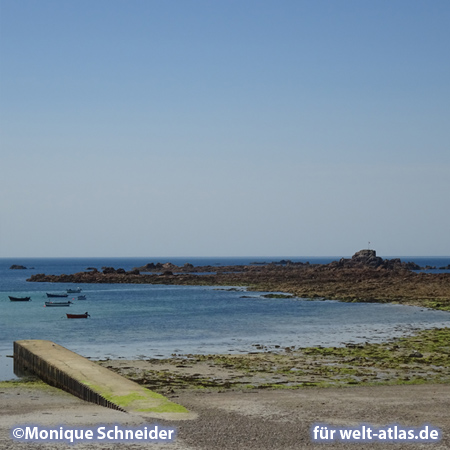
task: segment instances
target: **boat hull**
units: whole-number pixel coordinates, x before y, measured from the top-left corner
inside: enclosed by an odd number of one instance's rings
[[[70,302],[45,302],[45,306],[48,307],[69,307],[72,302],[68,301]]]
[[[88,313],[80,314],[69,314],[67,313],[66,315],[68,319],[86,319],[90,316],[89,315]]]
[[[67,289],[66,291],[68,294],[81,293],[82,289],[81,288],[77,288],[75,289]]]
[[[20,302],[29,301],[32,299],[29,297],[17,297],[9,296],[10,301],[16,302]]]

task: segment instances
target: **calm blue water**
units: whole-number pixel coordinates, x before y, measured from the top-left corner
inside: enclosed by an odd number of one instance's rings
[[[450,326],[450,313],[396,305],[366,304],[350,304],[331,301],[311,301],[296,299],[266,299],[261,297],[262,293],[245,292],[241,289],[236,291],[213,287],[148,285],[90,284],[80,285],[88,300],[78,300],[76,295],[68,296],[74,303],[68,308],[45,308],[46,292],[62,292],[75,286],[71,284],[31,283],[25,281],[33,273],[68,274],[85,270],[90,267],[110,266],[127,270],[151,262],[171,262],[175,264],[214,265],[245,264],[255,261],[279,261],[282,257],[260,258],[94,258],[0,259],[0,380],[13,378],[11,357],[13,341],[23,339],[46,339],[54,341],[87,357],[96,358],[137,358],[166,357],[172,354],[246,352],[255,350],[255,344],[263,344],[271,348],[276,346],[340,345],[347,342],[382,341],[420,328]],[[403,258],[424,265],[444,266],[450,263],[450,258]],[[67,320],[66,312],[81,313],[86,311],[92,316],[87,320]],[[284,258],[296,261],[309,261],[313,263],[326,263],[340,258]],[[9,301],[8,295],[31,296],[32,302],[17,303]],[[11,264],[21,264],[34,269],[20,270],[9,270]]]

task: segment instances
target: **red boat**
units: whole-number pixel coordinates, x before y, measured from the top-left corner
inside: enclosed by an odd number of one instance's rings
[[[91,317],[90,316],[87,311],[83,314],[66,314],[67,318],[70,319],[79,319]]]

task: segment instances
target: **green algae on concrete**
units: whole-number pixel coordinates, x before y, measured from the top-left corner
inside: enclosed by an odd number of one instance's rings
[[[162,395],[136,384],[136,390],[124,395],[115,395],[111,390],[100,385],[94,385],[86,381],[82,381],[82,383],[100,393],[106,399],[120,407],[126,410],[131,410],[140,412],[169,413],[190,413],[187,409],[182,406],[172,402]]]
[[[14,352],[15,364],[23,366],[40,377],[44,381],[51,385],[58,387],[85,400],[126,412],[138,414],[147,417],[176,420],[182,420],[194,418],[195,414],[190,413],[187,409],[170,401],[162,395],[151,391],[142,386],[83,357],[61,346],[50,341],[40,340],[26,340],[14,342]]]

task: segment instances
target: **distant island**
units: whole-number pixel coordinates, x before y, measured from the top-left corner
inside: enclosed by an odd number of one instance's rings
[[[258,265],[208,266],[195,266],[188,263],[182,266],[177,266],[171,263],[152,263],[127,271],[120,268],[104,267],[100,270],[90,267],[87,271],[66,275],[34,274],[26,281],[35,282],[74,283],[114,283],[223,286],[244,286],[253,291],[281,292],[308,299],[331,299],[349,302],[394,302],[422,306],[450,311],[450,273],[430,273],[416,272],[422,268],[412,262],[403,262],[399,259],[383,259],[377,256],[375,250],[366,249],[357,252],[350,258],[345,258],[326,264],[314,264],[288,261]]]

